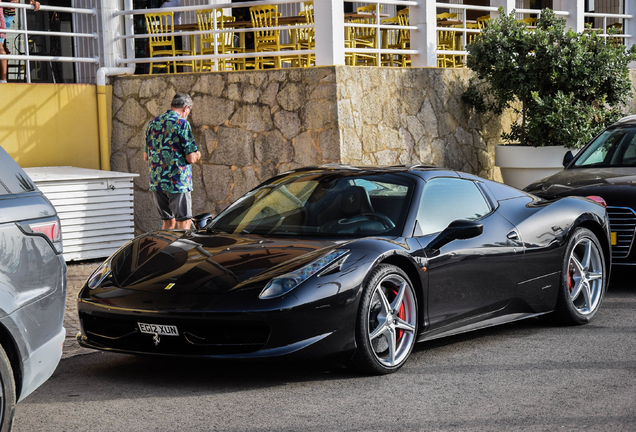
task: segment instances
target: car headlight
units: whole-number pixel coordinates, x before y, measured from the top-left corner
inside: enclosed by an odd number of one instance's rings
[[[313,261],[299,269],[278,277],[271,280],[259,295],[259,298],[266,299],[282,296],[290,291],[315,274],[327,268],[348,253],[348,250],[335,250]]]
[[[97,268],[89,278],[87,282],[88,289],[93,289],[98,288],[105,279],[111,275],[111,261],[109,257],[99,268]]]

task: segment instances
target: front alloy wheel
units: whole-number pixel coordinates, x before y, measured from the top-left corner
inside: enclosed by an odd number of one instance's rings
[[[358,347],[353,362],[360,369],[365,372],[375,374],[385,374],[394,372],[404,364],[411,352],[415,342],[417,323],[417,300],[412,286],[406,274],[400,268],[390,265],[380,265],[373,272],[363,292],[358,315],[358,320],[356,328],[356,340]]]
[[[597,247],[590,238],[583,238],[576,243],[570,257],[568,278],[569,280],[568,286],[569,298],[572,304],[581,315],[588,315],[595,311],[601,299],[603,288],[603,272],[601,254]]]
[[[566,251],[562,276],[562,282],[557,305],[555,312],[562,321],[569,324],[583,324],[589,322],[598,310],[604,295],[607,281],[605,260],[599,243],[595,235],[586,228],[578,228],[570,239]]]

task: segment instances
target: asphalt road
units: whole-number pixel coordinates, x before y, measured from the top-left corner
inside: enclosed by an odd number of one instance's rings
[[[405,366],[398,373],[381,377],[362,376],[342,368],[297,364],[223,363],[195,360],[151,358],[98,352],[64,359],[51,379],[17,406],[13,431],[242,431],[246,430],[267,431],[377,431],[432,430],[489,431],[541,430],[550,431],[636,431],[636,285],[627,278],[620,281],[614,278],[601,310],[593,323],[580,327],[554,327],[533,319],[418,345]]]

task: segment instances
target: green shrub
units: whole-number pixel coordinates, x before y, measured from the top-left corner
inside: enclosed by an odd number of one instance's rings
[[[490,112],[500,115],[505,109],[512,109],[520,115],[520,122],[513,125],[510,132],[501,134],[504,141],[534,146],[564,145],[568,147],[581,147],[598,132],[624,115],[624,107],[632,92],[627,63],[636,60],[636,44],[628,51],[623,45],[614,43],[613,37],[606,39],[598,35],[600,31],[587,30],[581,34],[565,29],[565,19],[557,18],[551,9],[543,9],[535,30],[528,29],[514,17],[514,12],[507,16],[500,7],[500,18],[494,19],[467,47],[468,53],[467,66],[476,73],[463,96],[464,101],[472,104],[479,113]]]

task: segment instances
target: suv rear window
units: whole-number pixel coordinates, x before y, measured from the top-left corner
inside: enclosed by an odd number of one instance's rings
[[[36,189],[35,185],[25,172],[20,167],[4,149],[0,147],[0,185],[5,187],[0,187],[0,195],[3,195],[11,193],[15,194],[34,191]]]

